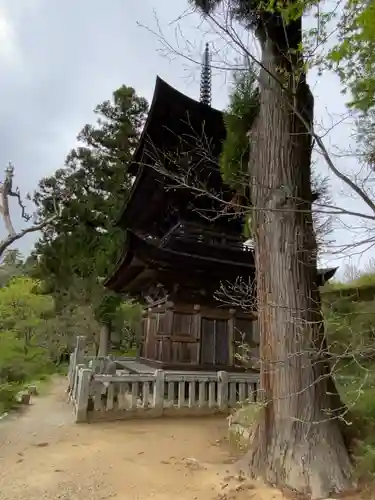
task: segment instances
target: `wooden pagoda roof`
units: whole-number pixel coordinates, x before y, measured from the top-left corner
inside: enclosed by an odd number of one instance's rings
[[[177,158],[181,152],[193,156],[199,166],[200,174],[207,186],[229,201],[233,194],[231,189],[222,182],[218,161],[226,134],[222,112],[185,95],[157,77],[153,98],[147,119],[136,150],[128,169],[131,174],[135,175],[135,180],[128,198],[117,222],[118,226],[145,234],[153,225],[157,223],[167,207],[176,203],[187,206],[190,200],[198,196],[190,188],[183,189],[173,172],[184,168],[183,164],[177,165]],[[207,195],[208,202],[213,202]],[[198,198],[202,199],[201,193]]]
[[[146,121],[138,144],[129,167],[129,172],[136,176],[147,161],[154,158],[156,148],[160,148],[164,145],[169,148],[171,144],[179,144],[181,137],[188,142],[195,139],[194,135],[200,139],[203,135],[210,140],[210,148],[217,158],[221,152],[222,143],[225,139],[226,133],[222,111],[195,100],[177,90],[159,77],[157,77],[152,101]]]
[[[207,245],[202,245],[203,252],[194,254],[159,246],[159,244],[151,239],[143,239],[132,232],[128,231],[126,249],[111,276],[106,279],[104,286],[116,292],[136,293],[138,284],[146,278],[152,280],[162,271],[172,271],[175,275],[175,281],[183,284],[182,275],[190,276],[194,274],[206,275],[218,275],[218,279],[235,279],[239,276],[254,276],[255,271],[254,256],[252,251],[230,249],[225,251],[210,252]]]
[[[156,281],[160,273],[166,272],[171,273],[176,283],[184,283],[184,277],[191,278],[192,274],[209,277],[213,280],[215,276],[218,281],[233,281],[238,277],[254,279],[255,275],[255,262],[253,250],[229,249],[224,252],[213,253],[207,250],[207,245],[201,245],[205,252],[192,254],[174,250],[170,248],[160,247],[158,242],[152,239],[144,239],[129,231],[126,249],[122,257],[119,261],[112,275],[106,279],[103,285],[117,293],[126,293],[138,295],[142,286]],[[323,283],[333,277],[337,268],[318,269],[318,273]]]

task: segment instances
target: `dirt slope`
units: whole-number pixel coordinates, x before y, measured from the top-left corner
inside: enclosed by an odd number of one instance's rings
[[[70,405],[66,404],[65,380],[55,379],[48,396],[34,398],[32,406],[23,415],[0,422],[0,500],[77,500],[102,500],[106,499],[127,500],[281,500],[281,495],[273,490],[259,488],[254,485],[238,479],[232,467],[228,448],[221,442],[226,430],[226,419],[161,419],[145,421],[132,421],[107,424],[78,425],[73,423]]]

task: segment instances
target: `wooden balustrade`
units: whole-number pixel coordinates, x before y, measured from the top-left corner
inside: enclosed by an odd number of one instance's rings
[[[240,403],[257,400],[258,375],[254,373],[230,373],[223,371],[215,372],[158,370],[148,373],[124,373],[116,372],[116,366],[121,360],[115,361],[109,358],[98,358],[85,356],[85,337],[78,337],[76,347],[70,358],[68,374],[68,386],[69,398],[73,405],[77,422],[133,418],[158,417],[165,415],[203,415],[229,411]]]
[[[81,365],[77,370],[74,395],[76,421],[112,420],[132,418],[159,417],[165,415],[204,415],[229,411],[237,405],[246,401],[256,401],[257,393],[258,375],[247,373],[240,374],[221,371],[216,373],[188,372],[171,372],[160,370],[147,374],[131,374],[119,375],[97,374]]]

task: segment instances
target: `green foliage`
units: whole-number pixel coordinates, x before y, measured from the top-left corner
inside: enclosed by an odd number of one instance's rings
[[[283,25],[284,27],[291,23],[300,19],[305,12],[317,4],[311,0],[299,0],[288,2],[276,2],[272,0],[267,1],[261,0],[188,0],[192,5],[205,15],[211,15],[222,5],[225,10],[225,15],[242,24],[248,29],[254,30],[258,37],[261,31],[263,36],[267,36],[272,28],[280,38],[279,26]],[[322,25],[324,14],[320,13]]]
[[[126,167],[136,146],[148,110],[147,102],[142,98],[138,97],[133,89],[123,86],[113,93],[113,101],[106,101],[95,108],[97,118],[96,126],[86,125],[78,136],[81,146],[71,151],[66,160],[65,168],[60,169],[52,176],[41,181],[35,199],[40,211],[43,216],[51,215],[56,200],[64,200],[62,215],[51,230],[45,231],[36,248],[36,252],[40,256],[39,271],[42,277],[49,280],[53,288],[68,287],[75,275],[81,278],[104,277],[112,270],[123,244],[121,231],[113,225],[129,192],[130,180]]]
[[[51,333],[47,331],[43,332],[43,328],[54,311],[54,302],[52,297],[40,294],[39,283],[28,277],[17,277],[0,289],[0,413],[13,405],[15,396],[25,382],[53,373],[55,368],[48,350],[45,346],[45,336]]]
[[[367,350],[371,349],[375,339],[375,300],[355,302],[349,298],[339,298],[324,309],[327,329],[327,334],[335,352],[344,353],[349,349],[349,352],[355,352],[360,356]]]
[[[347,0],[338,27],[338,37],[339,41],[330,53],[330,59],[342,80],[346,88],[350,89],[352,96],[351,105],[366,113],[373,106],[375,97],[375,3],[362,0]]]
[[[239,192],[244,193],[244,188],[248,183],[249,141],[248,134],[253,124],[259,109],[259,98],[256,73],[251,69],[247,71],[236,72],[234,75],[234,84],[232,92],[230,95],[230,103],[224,118],[227,136],[224,142],[220,160],[220,167],[224,181],[235,188]]]
[[[364,351],[371,349],[375,339],[375,277],[373,273],[362,273],[358,278],[347,283],[334,283],[326,284],[323,289],[322,298],[323,310],[326,323],[326,329],[329,341],[333,347],[334,351],[342,353],[346,352],[350,347],[350,352],[355,352],[362,355]]]
[[[355,465],[355,473],[360,481],[373,482],[375,478],[375,390],[375,371],[372,363],[367,366],[362,368],[357,364],[354,363],[344,369],[345,376],[338,379],[340,392],[349,411],[346,419],[349,425],[347,430],[351,440],[351,447]]]
[[[0,333],[0,383],[20,383],[37,378],[40,374],[52,373],[55,369],[47,351],[41,347],[33,346],[25,352],[23,342],[11,331]]]
[[[348,282],[331,282],[326,284],[325,288],[327,291],[332,290],[344,289],[349,288],[355,288],[371,285],[369,286],[375,285],[375,273],[371,272],[365,272],[361,273],[359,277],[355,279]]]
[[[375,285],[375,278],[373,273],[369,272],[360,275],[355,279],[347,283],[334,283],[325,286],[322,297],[327,337],[330,351],[333,357],[334,371],[340,392],[349,411],[345,418],[349,425],[347,430],[356,467],[356,473],[361,480],[375,480],[375,351],[374,347],[375,335],[375,289],[371,288]]]
[[[16,248],[12,250],[7,250],[4,255],[1,262],[0,267],[0,287],[4,286],[13,278],[24,274],[24,265],[21,254]]]
[[[271,2],[261,2],[258,0],[229,0],[226,4],[227,11],[232,17],[238,21],[246,22],[249,27],[256,27],[259,21],[259,15],[258,17],[259,8],[262,8],[266,11],[275,10],[275,4]],[[205,14],[212,14],[220,5],[224,3],[224,0],[189,0],[191,4],[201,10]]]
[[[112,325],[113,328],[112,332],[112,345],[124,348],[127,352],[135,346],[136,342],[136,332],[141,322],[142,312],[142,307],[137,303],[133,301],[127,301],[122,303],[116,312]]]
[[[374,167],[375,163],[375,105],[375,3],[367,0],[347,0],[343,9],[338,27],[338,42],[329,53],[329,63],[337,72],[343,85],[345,93],[350,93],[349,104],[357,113],[357,138],[359,153],[366,163]]]
[[[0,289],[0,329],[13,331],[19,339],[23,339],[25,347],[31,345],[33,333],[48,315],[54,312],[54,302],[52,297],[38,293],[38,289],[39,283],[31,278],[19,277],[11,281],[7,286]]]
[[[222,152],[219,160],[221,173],[223,180],[245,199],[248,190],[249,182],[249,163],[250,145],[248,134],[250,131],[259,109],[259,97],[256,73],[251,66],[245,71],[238,71],[234,73],[234,83],[232,91],[229,97],[229,105],[224,117],[226,132],[226,138],[223,144]],[[251,238],[251,225],[250,216],[247,216],[244,228],[244,237]]]
[[[35,199],[41,214],[45,217],[52,213],[56,200],[63,200],[62,216],[55,224],[52,230],[46,230],[36,246],[36,253],[39,258],[34,274],[45,282],[45,292],[54,294],[58,309],[66,318],[68,310],[79,316],[79,311],[85,310],[90,319],[86,323],[93,329],[90,336],[94,343],[98,332],[98,323],[114,323],[122,299],[108,291],[102,286],[102,281],[113,269],[124,244],[122,231],[113,225],[129,193],[131,180],[126,167],[131,158],[139,138],[148,108],[146,100],[136,95],[134,89],[123,86],[114,92],[112,101],[105,101],[95,109],[97,120],[95,125],[86,125],[78,136],[81,146],[71,151],[66,160],[65,168],[60,169],[52,176],[41,181]]]

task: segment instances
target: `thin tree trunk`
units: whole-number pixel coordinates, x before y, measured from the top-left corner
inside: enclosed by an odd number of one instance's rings
[[[255,216],[255,232],[261,363],[261,388],[264,404],[258,424],[253,430],[252,445],[245,461],[252,476],[263,476],[269,483],[306,494],[315,499],[324,498],[353,487],[351,478],[352,467],[338,421],[332,414],[341,399],[328,393],[335,385],[329,374],[329,368],[317,346],[322,344],[320,296],[317,284],[316,243],[311,214],[311,139],[287,102],[287,98],[278,83],[263,71],[261,77],[261,96],[260,111],[251,139],[251,159],[250,170],[253,174],[253,202],[257,209]],[[263,47],[263,64],[271,73],[279,76],[291,71],[274,43],[268,38]],[[304,77],[300,75],[293,103],[306,118],[312,121],[313,99]],[[293,88],[291,76],[284,79],[289,89]]]

